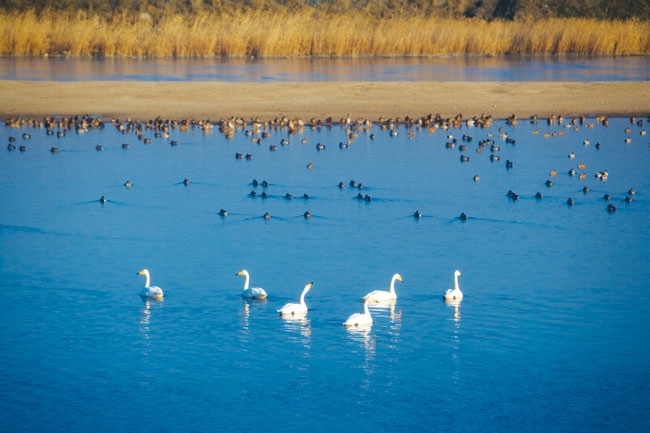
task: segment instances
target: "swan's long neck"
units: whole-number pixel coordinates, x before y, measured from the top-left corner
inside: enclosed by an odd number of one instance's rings
[[[395,295],[395,287],[394,289],[395,282],[397,278],[396,276],[393,276],[392,281],[391,279],[390,292],[393,295]]]
[[[304,299],[306,294],[309,290],[311,287],[311,285],[307,285],[304,289],[301,295],[300,300],[300,304],[306,306]]]
[[[150,276],[149,272],[145,272],[144,274],[146,278],[145,287],[145,288],[149,288],[150,284]]]
[[[368,307],[368,303],[370,303],[367,301],[365,302],[364,303],[364,314],[368,316],[370,316],[370,312]]]
[[[459,291],[460,289],[459,290],[458,278],[458,274],[455,274],[454,277],[455,291]]]
[[[245,276],[245,280],[244,291],[248,290],[249,286],[249,274],[247,272],[243,275]]]

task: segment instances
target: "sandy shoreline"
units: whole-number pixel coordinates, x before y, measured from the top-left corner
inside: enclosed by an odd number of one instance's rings
[[[465,118],[486,113],[498,118],[504,118],[515,112],[521,118],[536,114],[543,117],[555,113],[567,116],[601,114],[612,116],[650,116],[650,82],[557,83],[539,82],[498,83],[494,82],[311,82],[255,83],[199,82],[35,82],[0,80],[0,117],[31,117],[49,115],[101,114],[106,117],[130,118],[143,120],[158,117],[177,119],[191,118],[215,120],[235,116],[247,118],[258,117],[265,120],[283,116],[302,119],[351,116],[375,119],[379,117],[416,116],[439,113],[445,117],[462,113]]]

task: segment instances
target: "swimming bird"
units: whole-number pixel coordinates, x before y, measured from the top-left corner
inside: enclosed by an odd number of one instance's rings
[[[364,313],[355,313],[349,316],[347,320],[342,324],[347,327],[370,326],[372,325],[373,321],[368,308],[368,303],[371,302],[369,298],[364,301]]]
[[[219,212],[220,215],[223,216],[227,216],[228,214],[227,210],[223,209],[222,208]]]
[[[185,178],[182,183],[187,186],[188,184],[189,186],[190,182],[188,178]]]
[[[243,291],[241,295],[244,298],[254,299],[261,300],[265,300],[267,297],[267,293],[261,288],[257,287],[249,288],[249,284],[250,278],[248,271],[242,270],[236,274],[236,276],[245,275],[245,283]]]
[[[161,288],[157,286],[150,286],[150,274],[147,269],[143,269],[136,274],[139,275],[145,275],[146,279],[145,285],[141,292],[139,296],[159,299],[163,299],[163,292]]]
[[[402,277],[398,274],[394,274],[391,280],[390,291],[384,291],[376,290],[369,293],[362,298],[365,300],[369,300],[376,303],[391,301],[396,300],[396,295],[394,287],[395,281],[398,280],[403,283]]]
[[[454,289],[448,289],[443,296],[446,301],[463,300],[463,294],[460,289],[458,283],[458,277],[463,275],[457,269],[454,273],[454,285],[455,285]]]
[[[99,200],[100,204],[101,202],[102,204],[107,202],[107,198],[106,200],[105,196],[101,196]]]
[[[313,284],[313,282],[309,282],[304,288],[302,293],[300,297],[300,303],[288,303],[278,310],[281,316],[303,316],[307,314],[308,310],[307,306],[304,300],[306,293],[309,291]]]
[[[124,184],[124,185],[126,188],[130,188],[132,185],[130,181],[128,179]]]
[[[572,206],[574,204],[574,200],[572,198],[568,198],[567,203],[567,205]]]
[[[303,215],[305,219],[307,219],[311,218],[311,213],[308,211],[306,211]]]
[[[459,217],[461,221],[465,221],[469,218],[468,217],[465,213],[461,213]]]
[[[414,218],[419,219],[423,216],[422,215],[419,211],[420,210],[416,210],[414,214],[413,215]]]

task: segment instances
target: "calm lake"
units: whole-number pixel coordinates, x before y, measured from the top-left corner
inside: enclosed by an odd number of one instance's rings
[[[8,80],[99,81],[107,80],[112,81],[130,80],[141,81],[217,81],[240,82],[289,81],[578,81],[582,82],[605,81],[650,81],[650,56],[613,57],[609,56],[527,56],[507,56],[487,57],[452,56],[448,57],[344,58],[279,58],[229,59],[225,58],[201,59],[151,59],[33,58],[0,57],[0,79]]]
[[[275,128],[257,145],[240,128],[232,139],[192,127],[187,133],[172,129],[168,140],[143,130],[149,145],[107,123],[104,128],[58,138],[42,129],[0,127],[0,296],[4,318],[0,323],[0,432],[257,431],[631,432],[650,431],[650,151],[643,127],[624,119],[610,119],[606,128],[587,118],[596,127],[534,124],[522,119],[515,127],[496,120],[491,128],[466,127],[435,132],[399,126],[395,138],[376,124],[343,149],[349,133],[340,125],[290,133]],[[348,331],[341,324],[350,314],[363,311],[361,297],[372,290],[387,290],[392,274],[400,273],[405,283],[396,283],[397,301],[393,307],[371,309],[375,323],[368,331]],[[275,311],[288,302],[296,302],[305,283],[315,282],[306,299],[309,311],[305,320],[282,320]],[[244,302],[240,296],[245,281],[235,274],[245,268],[251,273],[251,283],[268,291],[267,302]],[[141,300],[138,294],[144,284],[143,267],[150,270],[153,283],[166,291],[163,302]],[[442,301],[457,268],[462,272],[459,283],[466,298],[456,307]],[[475,150],[491,133],[501,159],[492,163],[490,146]],[[269,181],[268,189],[251,185],[253,179]],[[610,174],[605,182],[593,176],[603,169]],[[252,160],[234,158],[236,152],[252,154]],[[608,214],[606,192],[617,210]],[[518,202],[506,197],[509,189],[520,195]],[[362,190],[348,186],[351,179],[364,184]],[[630,203],[624,202],[630,188],[636,189]],[[500,138],[500,127],[516,144]],[[359,193],[372,197],[370,202],[354,198]],[[544,139],[544,132],[567,133]],[[457,138],[453,150],[444,146]]]

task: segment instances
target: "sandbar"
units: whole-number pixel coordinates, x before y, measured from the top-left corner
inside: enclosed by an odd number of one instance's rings
[[[27,81],[0,80],[0,117],[41,117],[47,115],[100,115],[110,118],[147,120],[160,116],[165,119],[205,119],[216,120],[229,117],[256,118],[268,120],[284,116],[306,120],[344,117],[376,119],[437,114],[447,118],[461,113],[465,119],[487,113],[498,119],[515,114],[521,119],[536,114],[542,118],[557,113],[565,116],[592,115],[625,116],[650,116],[650,82],[379,82],[292,82],[270,83],[98,81],[91,82]]]

